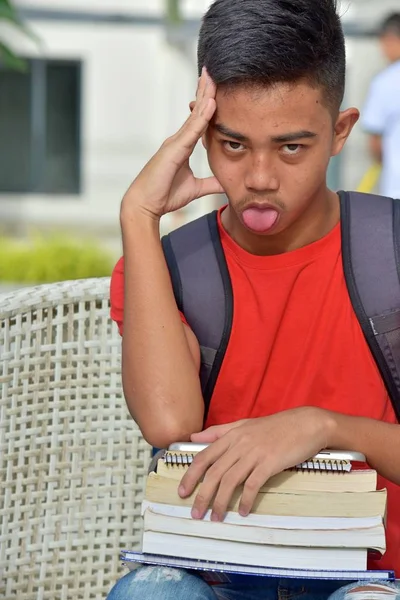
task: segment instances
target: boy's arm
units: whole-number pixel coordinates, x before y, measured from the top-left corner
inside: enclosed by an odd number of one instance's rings
[[[203,425],[204,407],[199,378],[200,350],[197,341],[189,328],[183,325],[177,308],[169,275],[160,240],[159,225],[162,215],[176,210],[203,196],[224,192],[219,183],[214,177],[201,180],[195,178],[189,166],[189,159],[198,141],[206,131],[216,108],[216,87],[207,73],[203,70],[191,116],[177,133],[166,141],[137,177],[123,199],[121,209],[121,221],[125,266],[124,313],[122,355],[122,371],[124,391],[130,411],[148,442],[157,447],[165,447],[173,442],[189,439],[193,432],[201,430]]]
[[[374,161],[380,164],[383,158],[382,140],[382,136],[387,127],[388,115],[388,97],[386,87],[382,84],[380,76],[372,82],[365,104],[362,114],[362,124],[364,129],[369,136],[368,143],[370,154]]]
[[[366,418],[348,416],[332,412],[333,424],[329,441],[332,448],[358,451],[363,453],[367,458],[367,463],[383,477],[400,485],[400,424],[390,424]]]
[[[140,212],[122,220],[123,241],[125,262],[124,330],[122,346],[122,374],[125,397],[131,413],[139,425],[146,440],[156,447],[165,447],[175,441],[189,439],[190,434],[202,428],[204,408],[199,379],[200,353],[198,342],[188,327],[182,323],[175,301],[169,274],[161,246],[158,223]]]
[[[382,136],[377,134],[370,134],[369,139],[369,147],[370,153],[373,159],[376,163],[381,164],[383,159],[383,145]]]

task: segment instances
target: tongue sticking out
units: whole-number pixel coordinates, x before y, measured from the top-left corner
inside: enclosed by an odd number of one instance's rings
[[[270,209],[265,209],[251,208],[243,211],[243,220],[246,226],[251,230],[257,233],[265,233],[269,231],[275,224],[279,216],[278,210]]]

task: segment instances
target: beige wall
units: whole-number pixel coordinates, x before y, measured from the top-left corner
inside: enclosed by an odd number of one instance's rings
[[[52,10],[64,10],[93,11],[98,12],[109,11],[129,13],[134,14],[138,12],[142,14],[160,14],[165,3],[164,0],[85,0],[84,2],[81,0],[14,0],[16,6],[34,8],[46,8]]]
[[[19,222],[30,225],[40,224],[49,226],[100,229],[112,234],[118,234],[118,214],[120,200],[131,181],[167,136],[175,132],[188,115],[188,102],[193,99],[197,83],[194,41],[185,52],[168,45],[164,28],[156,26],[148,27],[129,25],[125,26],[47,21],[33,21],[32,26],[42,41],[40,50],[19,37],[11,36],[14,46],[27,55],[55,58],[80,59],[83,65],[82,116],[82,192],[81,196],[0,195],[0,218],[3,224]],[[199,174],[209,174],[204,153],[199,149],[194,158],[194,167]],[[193,217],[209,207],[206,200],[194,207]],[[165,227],[171,226],[167,219]]]

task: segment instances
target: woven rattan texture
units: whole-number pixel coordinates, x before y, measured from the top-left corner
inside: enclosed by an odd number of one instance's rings
[[[109,279],[98,279],[42,286],[0,297],[0,381],[1,389],[0,412],[0,598],[4,600],[55,600],[104,599],[113,583],[124,573],[118,561],[119,549],[138,547],[141,531],[140,506],[150,450],[128,413],[122,395],[120,377],[120,338],[109,317]]]

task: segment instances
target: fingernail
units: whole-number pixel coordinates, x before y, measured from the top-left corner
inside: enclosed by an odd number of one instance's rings
[[[192,518],[197,520],[201,519],[201,514],[199,510],[194,508],[193,510],[192,508],[191,514]]]
[[[184,487],[185,486],[180,485],[178,489],[178,492],[179,496],[184,497],[186,495],[186,491]]]
[[[211,517],[211,521],[215,522],[219,522],[220,520],[218,514],[217,514],[213,512],[212,511]]]
[[[249,511],[246,509],[240,508],[239,511],[240,516],[245,517],[247,517],[249,515]]]

